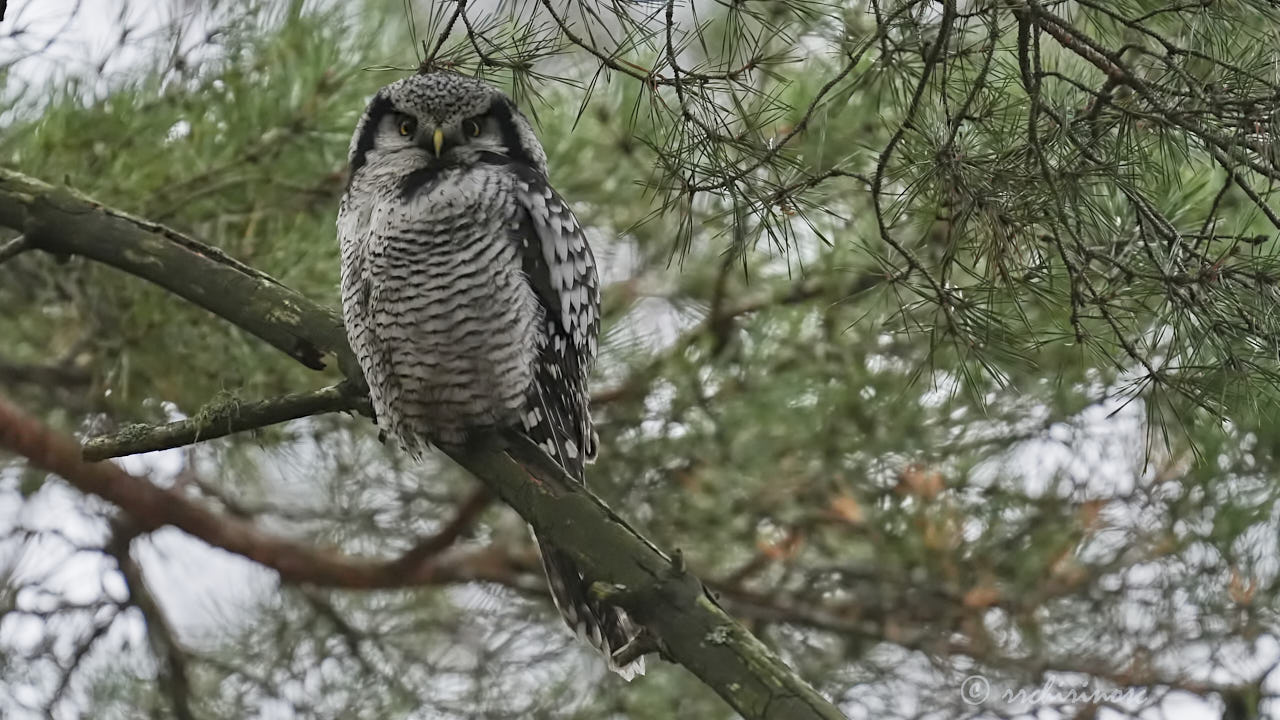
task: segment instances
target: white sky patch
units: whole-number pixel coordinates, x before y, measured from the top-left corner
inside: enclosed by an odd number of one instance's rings
[[[191,129],[191,123],[185,120],[179,120],[172,125],[168,131],[165,139],[166,143],[170,143],[184,139],[189,136]]]
[[[10,0],[4,21],[0,23],[0,68],[12,68],[0,95],[0,124],[13,121],[18,115],[39,111],[47,96],[40,89],[71,77],[85,82],[92,96],[102,97],[114,86],[132,78],[137,67],[163,52],[173,59],[181,57],[192,64],[216,55],[220,48],[207,35],[199,3],[169,0]]]
[[[134,543],[134,556],[144,569],[154,593],[183,639],[194,645],[203,639],[222,635],[266,593],[274,591],[278,584],[276,573],[242,557],[208,545],[175,529],[166,528]]]

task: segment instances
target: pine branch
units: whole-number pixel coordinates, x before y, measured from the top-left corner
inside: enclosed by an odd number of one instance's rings
[[[290,394],[268,400],[250,403],[216,402],[208,404],[190,418],[158,426],[139,425],[129,426],[117,433],[89,439],[82,445],[85,460],[94,461],[146,452],[175,448],[305,417],[333,412],[364,410],[367,415],[367,398],[344,383],[309,392]]]
[[[324,369],[326,356],[337,356],[339,366],[349,378],[362,378],[347,343],[343,322],[333,310],[321,307],[267,275],[235,260],[218,249],[192,239],[172,229],[106,207],[67,188],[60,188],[0,167],[0,225],[25,233],[26,247],[60,255],[77,255],[111,266],[154,283],[227,320],[285,353],[310,369]]]
[[[531,443],[519,437],[493,438],[452,456],[557,547],[571,554],[587,576],[625,591],[625,608],[660,641],[670,658],[686,667],[746,718],[842,718],[842,714],[718,606],[699,581],[647,541]],[[83,255],[156,283],[265,340],[308,367],[321,369],[325,355],[335,355],[350,382],[360,377],[336,314],[217,250],[161,226],[107,208],[73,192],[57,188],[12,171],[0,170],[0,224],[24,232],[34,248],[66,255]],[[348,558],[266,534],[252,524],[204,509],[175,489],[159,488],[108,463],[87,464],[72,440],[54,434],[6,404],[0,403],[0,444],[88,492],[100,496],[127,511],[145,530],[171,524],[212,544],[275,568],[286,579],[367,588],[412,579],[398,563],[354,563]],[[431,562],[415,569],[430,576]]]

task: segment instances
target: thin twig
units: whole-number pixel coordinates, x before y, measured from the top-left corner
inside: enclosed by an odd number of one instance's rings
[[[27,251],[33,249],[32,245],[27,239],[25,235],[21,235],[0,246],[0,264]]]
[[[159,426],[133,425],[111,435],[92,438],[84,442],[83,455],[86,460],[92,461],[180,447],[292,420],[326,413],[358,410],[368,414],[367,398],[342,383],[314,391],[287,395],[269,400],[247,403],[227,401],[204,407],[190,418]]]

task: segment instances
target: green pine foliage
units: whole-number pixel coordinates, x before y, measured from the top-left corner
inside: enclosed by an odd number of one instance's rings
[[[333,226],[351,131],[370,94],[421,63],[481,74],[511,91],[537,120],[556,186],[588,227],[606,282],[602,355],[593,386],[602,457],[587,473],[593,489],[661,548],[678,549],[729,611],[854,717],[965,716],[960,680],[982,672],[996,689],[990,707],[1018,714],[998,693],[1065,677],[1094,689],[1142,689],[1152,705],[1177,691],[1213,702],[1259,682],[1276,625],[1280,348],[1276,120],[1279,11],[1262,0],[1037,2],[509,3],[400,3],[261,2],[194,9],[208,35],[188,60],[168,42],[128,41],[139,56],[105,80],[71,71],[37,87],[10,81],[22,64],[1,67],[12,109],[0,131],[0,163],[197,237],[320,302],[336,306],[338,255]],[[219,604],[217,627],[179,628],[188,688],[174,691],[172,668],[140,638],[140,618],[123,610],[67,685],[57,684],[96,620],[71,613],[32,614],[30,595],[60,596],[22,566],[41,534],[16,532],[0,543],[0,649],[0,708],[52,707],[57,717],[168,716],[187,698],[193,718],[719,718],[731,713],[687,672],[652,659],[647,678],[624,685],[559,627],[521,520],[495,504],[450,549],[473,556],[474,575],[401,591],[355,592],[289,585],[257,571],[251,601]],[[148,284],[85,260],[26,253],[0,264],[0,392],[65,429],[94,435],[333,383],[338,372],[309,373],[270,347]],[[380,442],[367,419],[339,415],[304,419],[181,450],[178,477],[212,505],[278,532],[353,553],[392,556],[445,525],[475,484],[443,458],[415,460]],[[0,503],[32,502],[60,485],[22,473],[0,465]],[[33,621],[47,645],[14,640]],[[188,597],[159,587],[161,605]]]

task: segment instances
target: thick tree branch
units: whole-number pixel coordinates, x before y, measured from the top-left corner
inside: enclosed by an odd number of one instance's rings
[[[56,187],[10,170],[0,168],[0,225],[24,233],[26,247],[62,255],[77,255],[98,261],[154,283],[202,307],[262,339],[309,368],[323,369],[325,355],[335,355],[345,375],[357,380],[361,377],[350,351],[341,320],[334,311],[319,306],[265,274],[235,260],[220,251],[166,227],[106,207],[67,188]]]
[[[587,576],[625,591],[625,607],[660,640],[672,659],[685,666],[745,717],[796,720],[844,716],[718,606],[695,577],[672,565],[671,561],[522,437],[493,438],[453,457],[524,518],[548,541],[572,555]],[[333,353],[350,381],[360,381],[337,314],[220,252],[165,228],[103,207],[87,198],[10,171],[0,170],[0,224],[26,233],[36,248],[56,253],[85,255],[156,283],[260,337],[309,367],[319,369],[324,355]],[[207,511],[175,490],[156,487],[109,464],[85,464],[71,440],[56,437],[9,406],[0,404],[0,443],[74,483],[79,489],[102,496],[128,512],[145,529],[171,524],[211,543],[268,565],[290,580],[325,578],[333,585],[375,587],[396,579],[410,585],[431,577],[433,562],[413,569],[418,578],[396,563],[356,563],[337,555],[266,535],[249,523]]]

